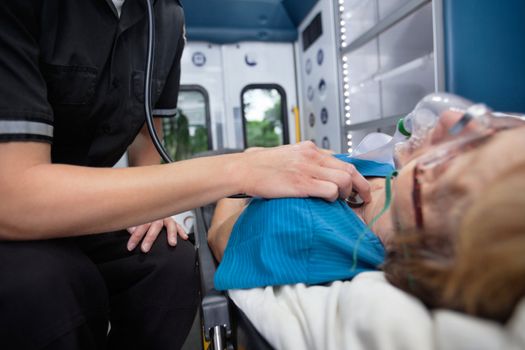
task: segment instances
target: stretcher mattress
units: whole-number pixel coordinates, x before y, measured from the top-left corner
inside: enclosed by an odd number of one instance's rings
[[[236,304],[247,316],[260,333],[277,349],[350,349],[355,350],[368,349],[400,349],[404,350],[441,349],[525,349],[525,299],[520,303],[510,321],[504,325],[447,310],[430,311],[418,300],[388,283],[381,272],[366,272],[347,282],[337,281],[325,286],[307,286],[303,284],[229,291],[230,296]]]

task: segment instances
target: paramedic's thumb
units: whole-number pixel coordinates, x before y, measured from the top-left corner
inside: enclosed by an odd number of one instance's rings
[[[348,171],[351,175],[351,185],[349,189],[350,191],[347,196],[342,198],[348,198],[351,194],[352,190],[356,191],[364,202],[364,203],[368,203],[372,200],[371,192],[371,188],[369,182],[358,171],[353,164],[345,163],[347,167]]]

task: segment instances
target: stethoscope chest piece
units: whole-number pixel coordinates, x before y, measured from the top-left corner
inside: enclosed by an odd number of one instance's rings
[[[364,205],[364,201],[356,191],[352,191],[351,195],[347,198],[345,200],[349,207],[354,208],[358,208]]]

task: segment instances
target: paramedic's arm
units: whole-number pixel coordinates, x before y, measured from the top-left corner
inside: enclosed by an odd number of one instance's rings
[[[172,164],[118,169],[110,168],[92,168],[60,164],[50,164],[50,144],[37,142],[0,142],[0,235],[0,239],[39,239],[105,232],[133,226],[165,217],[209,203],[236,193],[246,193],[250,195],[269,198],[283,196],[314,196],[332,200],[350,195],[352,180],[363,193],[369,190],[367,182],[345,163],[322,153],[310,142],[247,153],[235,154],[189,160]]]
[[[130,167],[150,165],[157,165],[161,163],[161,159],[150,137],[148,129],[146,124],[144,124],[132,143],[128,148],[128,162]],[[154,117],[153,121],[156,132],[161,141],[163,137],[162,122],[162,118]]]
[[[93,168],[51,163],[51,146],[54,124],[61,122],[54,119],[53,109],[48,100],[47,84],[41,71],[42,56],[38,43],[39,35],[39,11],[32,11],[32,5],[24,1],[0,1],[0,53],[0,75],[2,79],[0,92],[0,239],[38,239],[106,232],[142,224],[215,201],[239,192],[262,197],[291,196],[316,196],[332,200],[349,195],[352,181],[360,191],[365,201],[368,193],[368,183],[352,170],[349,165],[322,154],[312,143],[308,143],[243,154],[236,154],[190,160],[173,164],[118,169],[108,168]]]
[[[216,206],[208,234],[208,243],[215,257],[219,261],[221,262],[224,251],[226,247],[233,227],[238,218],[246,206],[248,200],[242,199],[232,199],[226,198],[219,201]]]
[[[140,244],[140,249],[144,252],[148,252],[164,226],[166,228],[168,244],[174,247],[177,243],[178,234],[182,239],[187,240],[188,236],[182,227],[170,216],[165,218],[127,228],[131,236],[127,244],[127,249],[131,251]],[[128,148],[128,162],[130,167],[153,165],[161,164],[161,158],[152,141],[146,124],[144,124],[132,143]],[[153,121],[155,129],[160,140],[163,136],[162,123],[162,118],[154,118]]]

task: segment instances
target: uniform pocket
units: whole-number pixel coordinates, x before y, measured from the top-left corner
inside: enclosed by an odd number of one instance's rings
[[[42,68],[44,77],[47,83],[48,95],[48,99],[52,104],[63,105],[82,105],[90,103],[94,97],[98,71],[96,68],[87,66],[65,66],[44,64]]]

